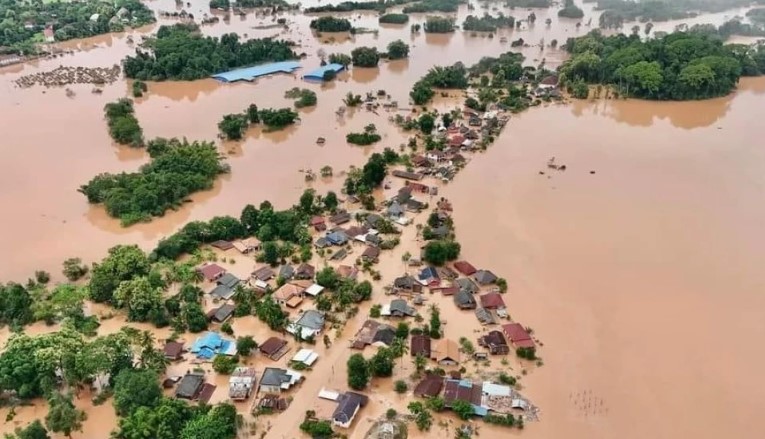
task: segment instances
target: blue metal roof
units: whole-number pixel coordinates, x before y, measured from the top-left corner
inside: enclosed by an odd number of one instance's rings
[[[295,70],[301,67],[299,62],[295,61],[286,61],[282,62],[279,62],[238,69],[213,75],[212,78],[225,82],[233,82],[242,80],[251,81],[261,76],[277,73],[291,73]]]
[[[333,72],[338,73],[343,70],[344,70],[344,66],[340,64],[334,63],[330,63],[316,69],[310,72],[303,76],[304,79],[317,80],[323,80],[325,72],[330,71],[335,71]]]

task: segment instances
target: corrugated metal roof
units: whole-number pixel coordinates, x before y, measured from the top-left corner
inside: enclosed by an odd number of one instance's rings
[[[337,73],[344,70],[344,66],[340,64],[330,63],[316,69],[310,72],[303,76],[304,79],[317,80],[323,80],[325,72],[329,71],[333,71]]]
[[[286,61],[282,62],[278,62],[238,69],[213,75],[211,77],[223,82],[233,82],[242,80],[251,81],[259,77],[276,73],[291,73],[295,70],[301,67],[299,62],[295,61]]]

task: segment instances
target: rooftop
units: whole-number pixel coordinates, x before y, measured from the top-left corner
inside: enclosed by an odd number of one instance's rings
[[[213,78],[223,82],[233,82],[242,80],[251,81],[259,77],[277,73],[291,73],[300,67],[300,63],[296,61],[284,61],[279,62],[264,64],[256,66],[238,69],[216,74],[211,76]]]
[[[338,73],[343,70],[344,70],[344,66],[340,64],[334,63],[330,63],[313,70],[302,77],[305,79],[310,80],[324,80],[324,76],[325,72],[330,71],[335,71],[333,72]]]

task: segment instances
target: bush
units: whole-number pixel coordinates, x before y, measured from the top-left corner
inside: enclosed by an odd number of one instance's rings
[[[248,118],[246,114],[229,114],[223,116],[223,119],[218,124],[218,128],[227,140],[241,140],[249,124]]]
[[[536,355],[536,349],[533,347],[521,347],[516,349],[516,355],[521,358],[529,360],[534,360],[537,358]]]
[[[296,99],[295,104],[294,104],[296,108],[301,108],[309,106],[314,106],[317,102],[317,97],[316,93],[310,90],[306,89],[302,89],[295,87],[285,92],[285,98]],[[334,73],[334,71],[330,70],[324,73],[330,72]]]
[[[426,18],[426,22],[424,26],[424,31],[427,33],[449,33],[454,32],[455,26],[455,22],[454,18],[448,17],[431,16]]]
[[[380,56],[376,48],[362,46],[354,49],[351,54],[352,63],[354,67],[377,67],[380,57]]]
[[[352,26],[349,20],[342,18],[338,18],[331,16],[324,16],[310,21],[310,28],[320,32],[347,32],[352,30]]]
[[[280,129],[295,123],[295,122],[298,117],[297,113],[288,108],[283,108],[278,110],[270,109],[265,109],[260,111],[259,114],[260,119],[270,130]]]
[[[348,383],[349,387],[355,390],[362,390],[367,386],[369,379],[369,365],[361,354],[354,354],[349,359],[347,363]]]
[[[236,368],[238,364],[239,360],[237,356],[228,356],[218,354],[220,355],[216,355],[213,361],[213,368],[217,373],[226,375],[230,375]]]
[[[429,241],[424,248],[423,260],[435,265],[442,265],[446,262],[456,260],[460,253],[461,248],[460,244],[454,241],[442,240]]]
[[[387,49],[388,58],[392,60],[401,59],[408,57],[409,49],[409,45],[399,39],[392,42],[388,44]]]
[[[87,274],[88,270],[88,266],[83,264],[80,258],[69,258],[64,261],[63,266],[63,274],[69,281],[73,282],[78,280]]]
[[[389,13],[379,17],[379,23],[388,24],[404,24],[409,21],[409,17],[407,14],[397,13]]]
[[[110,135],[116,143],[138,147],[143,146],[143,132],[134,114],[133,102],[130,99],[122,98],[114,102],[106,104],[104,108]]]
[[[397,416],[397,412],[395,409],[391,408],[389,408],[386,412],[386,418],[390,420],[395,418]]]
[[[402,380],[397,380],[394,385],[394,389],[396,393],[402,394],[407,392],[408,388],[408,386],[406,382]]]

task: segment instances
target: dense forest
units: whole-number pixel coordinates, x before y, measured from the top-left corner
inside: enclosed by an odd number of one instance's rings
[[[82,0],[77,2],[59,1],[54,2],[41,0],[22,1],[14,0],[0,0],[0,39],[0,46],[21,47],[26,44],[28,49],[32,42],[42,42],[42,31],[48,25],[52,25],[54,36],[57,41],[88,37],[105,33],[122,31],[127,26],[135,27],[154,22],[155,18],[153,12],[138,0],[120,0],[105,3],[98,0]]]
[[[430,69],[426,75],[414,84],[410,96],[416,105],[424,105],[430,101],[435,94],[432,88],[457,89],[463,89],[468,87],[467,70],[462,63],[458,63],[447,67],[437,66]]]
[[[596,9],[604,11],[600,18],[600,28],[619,28],[626,22],[634,21],[647,22],[656,22],[683,19],[696,16],[700,12],[720,12],[728,9],[748,6],[753,3],[765,4],[765,0],[675,0],[669,1],[651,0],[641,1],[619,0],[597,0]]]
[[[177,24],[172,26],[164,26],[160,27],[155,38],[149,39],[142,49],[136,49],[136,56],[127,56],[123,62],[125,75],[129,78],[154,81],[171,80],[192,80],[204,78],[216,73],[265,62],[280,61],[298,58],[292,49],[293,43],[285,41],[266,38],[240,42],[238,34],[224,34],[220,39],[202,36],[195,24]]]
[[[560,67],[561,80],[570,86],[578,82],[614,85],[625,95],[649,99],[668,100],[702,99],[729,94],[735,87],[740,77],[765,74],[765,47],[761,46],[754,48],[742,45],[724,45],[720,39],[699,33],[679,32],[642,42],[636,34],[631,36],[619,35],[605,37],[596,30],[583,37],[569,39],[565,48],[573,56]]]
[[[221,159],[214,144],[206,142],[189,142],[176,139],[156,139],[149,142],[148,150],[152,158],[150,163],[141,167],[138,173],[100,174],[78,190],[88,197],[89,203],[103,203],[109,216],[121,219],[124,226],[149,219],[153,216],[161,216],[169,209],[180,205],[187,196],[194,192],[210,188],[218,174],[225,172],[228,168],[221,163]]]

